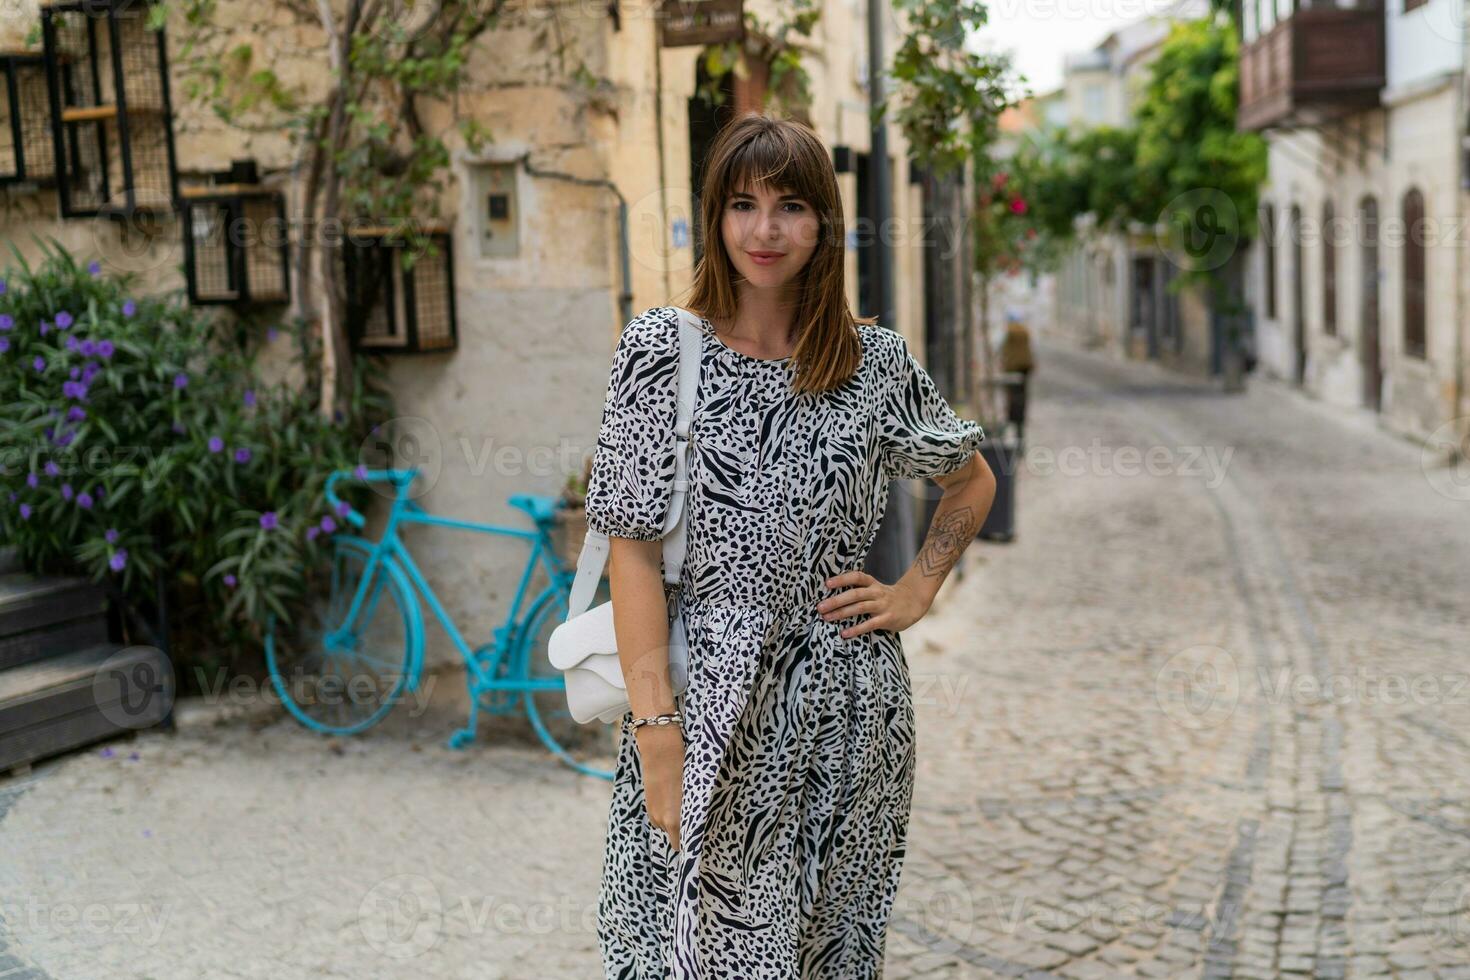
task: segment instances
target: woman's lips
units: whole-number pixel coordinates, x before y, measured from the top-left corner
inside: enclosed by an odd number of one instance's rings
[[[748,250],[747,254],[751,259],[759,265],[766,266],[773,264],[783,257],[785,253],[761,252],[749,252]]]

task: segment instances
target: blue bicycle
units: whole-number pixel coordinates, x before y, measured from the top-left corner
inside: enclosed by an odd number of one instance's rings
[[[460,750],[475,740],[479,710],[501,715],[523,709],[540,741],[560,759],[582,773],[611,780],[615,763],[617,726],[579,725],[568,712],[562,673],[551,665],[545,653],[550,632],[565,619],[574,571],[559,560],[551,536],[562,501],[552,497],[518,494],[508,500],[534,523],[534,531],[439,517],[428,513],[408,495],[419,469],[336,471],[327,478],[325,499],[355,527],[364,528],[366,519],[339,499],[334,489],[341,480],[390,483],[395,499],[381,537],[376,543],[348,534],[337,534],[317,566],[306,571],[308,594],[319,597],[289,623],[270,615],[265,633],[265,652],[272,683],[289,712],[312,731],[344,736],[361,732],[382,720],[404,694],[418,690],[423,671],[424,621],[420,599],[427,602],[465,661],[470,710],[466,725],[452,734],[448,746]],[[472,650],[401,541],[399,528],[413,523],[513,537],[528,542],[531,550],[504,624],[494,629],[492,641]],[[545,575],[545,585],[530,599],[527,594],[538,569]]]

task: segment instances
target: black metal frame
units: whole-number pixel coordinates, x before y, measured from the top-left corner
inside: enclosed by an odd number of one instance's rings
[[[58,202],[62,218],[105,217],[127,221],[140,211],[177,211],[179,191],[165,31],[153,32],[157,59],[158,106],[129,106],[121,25],[122,18],[143,18],[156,0],[72,0],[41,7],[42,33],[56,168]],[[139,175],[133,153],[135,116],[140,121],[145,115],[158,117],[166,159],[167,202],[147,203],[138,201]],[[85,67],[90,77],[90,86],[74,72],[59,45],[57,17],[79,15],[86,23]],[[99,177],[92,206],[77,201],[84,192],[79,180],[83,149],[82,137],[89,129],[94,143]],[[123,204],[112,202],[108,131],[109,121],[115,131]],[[99,24],[106,34],[112,102],[104,103],[98,36]],[[64,120],[67,110],[114,110],[110,113],[82,120]]]
[[[347,327],[352,350],[372,354],[431,354],[457,350],[457,333],[452,236],[448,229],[437,227],[419,232],[436,244],[440,254],[434,258],[424,253],[407,272],[401,268],[401,254],[410,244],[403,235],[390,235],[387,229],[348,229],[340,250],[347,301]],[[444,293],[442,307],[446,312],[447,343],[425,347],[423,325],[419,321],[418,274],[427,262],[441,263]],[[387,327],[376,342],[366,333],[367,320],[379,314]],[[400,283],[402,295],[401,306],[405,322],[398,322]]]
[[[284,237],[278,245],[251,246],[236,234],[247,223],[246,202],[264,200],[274,203],[273,215],[283,230],[286,226],[285,199],[281,192],[257,186],[223,185],[216,191],[211,188],[190,189],[180,200],[181,232],[185,255],[184,267],[189,301],[194,305],[230,305],[241,307],[256,304],[282,303],[289,300],[289,247]],[[224,242],[211,247],[223,247],[226,283],[224,292],[210,292],[201,286],[200,243],[195,232],[196,211],[205,209],[224,214]],[[260,270],[261,254],[272,248],[278,253],[280,293],[262,296],[253,295],[251,291],[252,272]]]
[[[39,52],[0,52],[0,75],[3,75],[14,156],[14,171],[9,173],[0,173],[0,186],[27,183],[39,186],[52,184],[55,179],[54,155],[51,160],[49,172],[33,160],[28,162],[26,148],[28,133],[22,88],[18,75],[22,68],[39,69],[41,74],[42,100],[47,100],[44,56]],[[29,125],[39,127],[44,138],[38,141],[51,148],[49,107],[44,118],[30,121]]]

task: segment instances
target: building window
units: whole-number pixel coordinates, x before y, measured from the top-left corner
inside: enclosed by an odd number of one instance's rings
[[[1337,335],[1337,278],[1336,274],[1337,260],[1337,229],[1335,219],[1335,212],[1332,202],[1328,201],[1324,204],[1323,213],[1322,257],[1323,261],[1323,322],[1324,332],[1328,335]]]
[[[1426,236],[1424,200],[1419,190],[1412,188],[1404,195],[1402,206],[1402,218],[1404,226],[1403,283],[1404,350],[1407,355],[1423,359],[1426,353],[1426,266],[1425,243]]]
[[[1275,217],[1273,207],[1268,204],[1263,207],[1260,220],[1264,262],[1264,286],[1265,316],[1273,320],[1277,314],[1277,304],[1276,297],[1277,287],[1276,278]]]
[[[1101,84],[1090,84],[1084,89],[1083,96],[1084,100],[1083,111],[1085,120],[1094,125],[1104,123],[1106,114],[1105,91]]]
[[[1423,5],[1429,1],[1427,0],[1404,0],[1403,8],[1403,12],[1407,13]]]

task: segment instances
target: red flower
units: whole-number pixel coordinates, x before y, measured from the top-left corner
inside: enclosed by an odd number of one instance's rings
[[[1024,200],[1019,197],[1011,199],[1010,206],[1010,210],[1016,214],[1026,214],[1027,206]]]
[[[992,179],[992,185],[997,190],[1004,186],[1008,179],[1008,174],[1005,172],[997,172]]]

